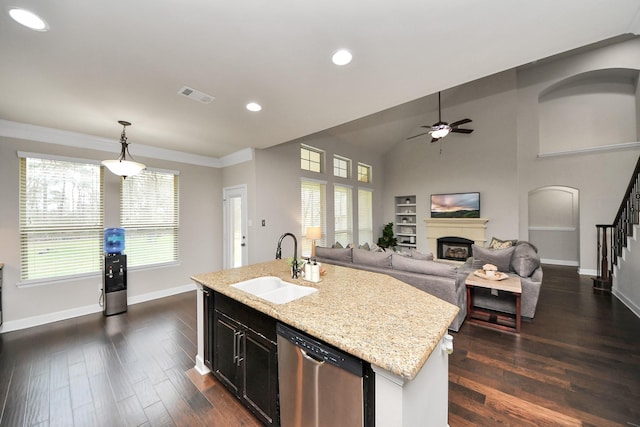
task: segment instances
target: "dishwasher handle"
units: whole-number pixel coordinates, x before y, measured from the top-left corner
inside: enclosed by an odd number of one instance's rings
[[[325,364],[325,360],[321,360],[316,358],[313,354],[309,354],[306,350],[303,349],[298,347],[298,349],[305,359],[306,359],[315,364],[319,366]]]

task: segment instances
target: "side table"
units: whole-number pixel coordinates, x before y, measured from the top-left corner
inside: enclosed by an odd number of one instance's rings
[[[473,323],[506,331],[511,332],[519,333],[521,325],[521,295],[522,291],[520,278],[511,276],[502,280],[491,280],[482,278],[471,272],[467,277],[465,281],[467,297],[467,321]],[[509,314],[478,308],[474,306],[474,288],[479,287],[495,290],[512,294],[515,298],[516,312],[515,317]]]

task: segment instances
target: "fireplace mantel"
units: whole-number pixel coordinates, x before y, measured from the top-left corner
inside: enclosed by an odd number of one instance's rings
[[[484,246],[486,242],[486,230],[489,219],[485,218],[429,218],[424,220],[427,227],[427,231],[428,251],[437,256],[437,239],[444,237],[463,237],[467,239],[473,240],[476,245]]]

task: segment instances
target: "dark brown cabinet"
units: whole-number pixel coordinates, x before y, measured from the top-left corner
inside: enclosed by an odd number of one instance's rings
[[[213,294],[213,313],[209,312],[211,333],[206,335],[212,343],[213,374],[232,392],[262,421],[268,425],[279,425],[278,406],[278,385],[276,323],[274,319],[220,294],[208,291]]]

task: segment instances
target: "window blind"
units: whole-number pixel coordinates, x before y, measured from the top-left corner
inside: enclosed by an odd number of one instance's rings
[[[125,228],[125,250],[129,267],[144,266],[176,262],[178,261],[179,208],[179,190],[178,175],[172,172],[145,170],[138,174],[121,180],[121,227]]]
[[[20,157],[20,190],[19,213],[20,251],[20,277],[22,283],[31,283],[98,273],[101,271],[104,221],[103,214],[103,172],[100,165],[44,158]]]
[[[352,189],[349,187],[334,185],[334,211],[335,227],[334,231],[335,235],[335,240],[341,243],[345,248],[349,243],[353,243],[353,232],[352,199]]]
[[[320,227],[322,238],[316,240],[316,246],[325,246],[326,236],[326,228],[325,223],[326,213],[325,192],[326,184],[315,181],[301,180],[301,224],[302,228],[301,233],[302,237],[301,248],[301,255],[310,257],[312,241],[306,238],[306,231],[307,227]]]
[[[358,229],[359,233],[358,240],[359,245],[366,243],[372,244],[375,243],[373,239],[373,193],[371,190],[363,189],[358,189]]]

